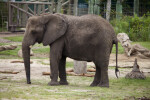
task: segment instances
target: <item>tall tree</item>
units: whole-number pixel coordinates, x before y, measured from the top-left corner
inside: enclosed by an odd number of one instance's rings
[[[139,16],[139,0],[134,0],[134,15],[137,14],[135,15]]]
[[[116,7],[116,19],[120,20],[122,15],[122,0],[117,0]]]
[[[110,18],[111,6],[111,0],[107,0],[107,4],[106,15],[106,19],[108,22]]]

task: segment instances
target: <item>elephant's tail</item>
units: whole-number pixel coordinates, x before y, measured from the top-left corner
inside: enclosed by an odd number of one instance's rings
[[[115,44],[116,48],[116,65],[115,72],[117,79],[118,77],[117,73],[119,72],[118,67],[118,41],[116,40],[114,44]]]

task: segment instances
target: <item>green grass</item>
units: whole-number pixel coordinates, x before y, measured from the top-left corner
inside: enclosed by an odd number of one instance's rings
[[[16,42],[22,42],[23,38],[23,36],[15,36],[11,37],[4,37],[4,39],[5,39]]]
[[[21,80],[17,80],[17,81],[9,79],[0,81],[0,99],[23,99],[42,100],[40,99],[49,100],[57,100],[55,99],[64,100],[76,100],[81,99],[88,100],[86,99],[95,100],[123,100],[123,99],[132,97],[139,98],[144,96],[148,98],[150,98],[150,85],[149,87],[150,78],[145,79],[147,80],[128,79],[123,78],[115,79],[117,78],[111,79],[110,80],[110,86],[109,88],[95,87],[89,87],[90,83],[92,82],[93,78],[89,77],[73,76],[68,76],[68,80],[70,84],[67,86],[47,86],[48,81],[49,83],[49,79],[47,76],[47,79],[43,78],[42,80],[32,80],[32,84],[31,85],[27,85],[25,82],[25,79]]]
[[[150,42],[134,42],[131,44],[139,44],[146,48],[150,50]]]
[[[50,51],[50,47],[48,46],[44,46],[41,44],[36,44],[32,47],[34,48],[32,49],[34,53],[49,53]]]
[[[124,50],[120,43],[118,43],[118,52],[119,54],[123,54],[124,52]],[[114,44],[113,46],[112,53],[116,53],[116,48]]]

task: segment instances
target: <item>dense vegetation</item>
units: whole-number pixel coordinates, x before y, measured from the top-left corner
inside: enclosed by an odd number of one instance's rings
[[[119,33],[123,33],[121,32],[127,33],[131,40],[134,41],[150,41],[150,13],[146,13],[148,14],[143,15],[145,16],[139,17],[135,15],[134,17],[132,16],[123,16],[122,19],[118,20],[115,19],[111,21],[111,23],[114,28],[116,33],[118,34]]]

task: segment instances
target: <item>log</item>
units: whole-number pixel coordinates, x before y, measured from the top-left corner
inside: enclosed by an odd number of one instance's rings
[[[87,72],[95,72],[97,70],[93,68],[89,68],[91,69],[87,69]]]
[[[133,68],[133,66],[118,66],[118,68]],[[111,67],[117,67],[115,66],[108,66]]]
[[[19,61],[15,60],[17,61],[12,61],[9,63],[24,63],[24,61],[21,61],[17,60]],[[34,61],[30,61],[31,65],[33,62]]]
[[[74,70],[73,69],[70,69],[66,70],[66,72],[74,72]]]
[[[0,80],[7,79],[7,77],[5,75],[4,77],[0,77]]]
[[[42,75],[50,75],[50,72],[42,72]]]
[[[67,72],[68,75],[79,76],[92,77],[94,77],[94,75],[90,74],[76,74],[73,72]]]
[[[90,77],[94,77],[94,75],[92,74],[76,74],[73,72],[68,72],[70,71],[66,72],[66,74],[76,76],[81,76]],[[52,73],[48,72],[42,72],[42,75],[50,75]]]
[[[0,71],[0,73],[12,74],[16,74],[20,72],[8,71]]]
[[[6,45],[4,46],[0,46],[0,51],[9,50],[13,50],[17,48],[17,46],[15,45]]]

